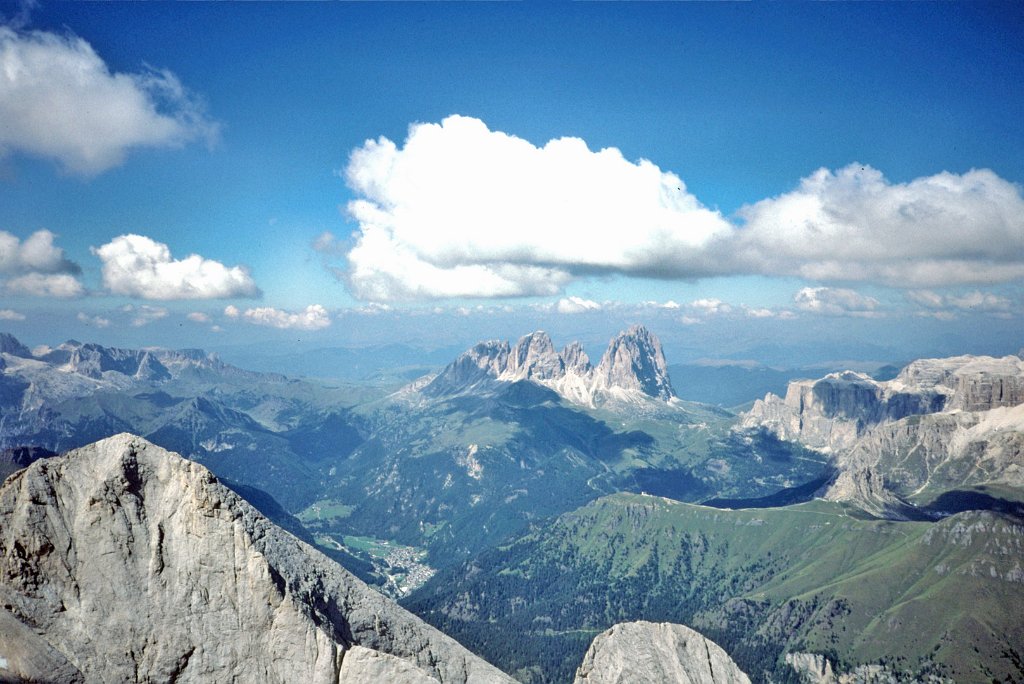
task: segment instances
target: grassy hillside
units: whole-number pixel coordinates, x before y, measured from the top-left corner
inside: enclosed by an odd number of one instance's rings
[[[555,522],[457,568],[438,575],[406,603],[417,612],[526,681],[567,681],[590,636],[618,621],[635,619],[668,620],[689,623],[722,644],[756,680],[785,679],[789,673],[781,661],[784,652],[825,652],[842,667],[881,661],[899,672],[949,676],[960,682],[1019,681],[1024,675],[1019,656],[1024,630],[1020,616],[1024,607],[1024,528],[1018,519],[986,512],[965,512],[937,523],[858,520],[838,505],[818,501],[782,509],[720,510],[648,496],[616,494],[559,517]]]

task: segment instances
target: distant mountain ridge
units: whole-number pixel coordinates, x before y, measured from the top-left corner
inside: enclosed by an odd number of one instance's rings
[[[649,398],[667,402],[675,398],[661,345],[657,337],[643,326],[635,325],[614,337],[595,368],[579,342],[572,342],[559,353],[546,332],[538,331],[522,337],[513,346],[506,341],[489,341],[479,343],[461,355],[418,390],[429,397],[452,396],[480,391],[495,383],[530,381],[553,390],[566,400],[576,404],[591,407],[611,401],[634,401]]]
[[[837,476],[818,493],[831,500],[850,502],[879,517],[902,518],[920,515],[911,499],[927,504],[948,492],[988,486],[1024,488],[1024,360],[1016,356],[995,357],[963,356],[942,359],[921,359],[908,364],[894,379],[881,382],[851,371],[830,374],[820,379],[791,381],[784,399],[772,394],[757,402],[740,421],[740,428],[766,430],[781,439],[794,441],[832,454]]]
[[[816,380],[790,381],[784,398],[770,393],[756,402],[740,423],[744,427],[763,427],[782,439],[797,440],[814,448],[834,450],[848,447],[871,426],[912,416],[955,411],[982,411],[1024,403],[1024,360],[1016,356],[992,357],[968,355],[941,359],[920,359],[909,364],[891,381],[877,381],[862,373],[851,371],[830,374]]]
[[[321,456],[321,448],[313,448],[303,442],[306,425],[323,426],[327,420],[335,427],[328,441],[336,452],[350,447],[356,429],[346,423],[347,408],[359,398],[347,388],[312,384],[273,373],[261,373],[238,368],[201,349],[128,349],[70,340],[53,347],[28,348],[11,335],[0,332],[0,449],[35,445],[58,453],[122,432],[138,433],[162,446],[203,462],[220,476],[266,490],[288,508],[300,509],[315,497],[312,461]]]

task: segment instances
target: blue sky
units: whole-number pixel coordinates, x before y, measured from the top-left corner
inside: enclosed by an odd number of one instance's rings
[[[754,353],[767,338],[795,347],[806,338],[862,341],[859,357],[962,351],[1011,352],[1023,344],[1024,292],[1024,12],[1018,4],[568,4],[42,3],[32,7],[0,2],[6,26],[0,58],[21,68],[0,87],[0,327],[40,345],[73,336],[116,344],[220,346],[288,340],[324,346],[398,341],[452,344],[546,327],[561,337],[608,338],[619,324],[648,321],[671,346],[696,356]],[[67,82],[70,63],[89,65],[88,78]]]

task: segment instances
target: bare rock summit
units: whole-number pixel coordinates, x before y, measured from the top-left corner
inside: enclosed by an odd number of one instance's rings
[[[217,480],[206,468],[130,434],[121,434],[54,458],[40,460],[9,477],[0,489],[0,680],[111,682],[147,681],[358,682],[512,682],[508,677],[369,587],[309,546],[274,525]]]
[[[655,623],[640,621],[615,625],[595,638],[576,673],[574,684],[749,684],[750,680],[737,666],[721,647],[694,630],[683,625],[670,623]]]

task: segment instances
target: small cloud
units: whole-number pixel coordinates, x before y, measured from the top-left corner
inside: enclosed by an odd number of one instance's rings
[[[57,274],[30,273],[8,279],[4,284],[5,291],[13,295],[25,295],[38,297],[73,298],[82,296],[85,292],[84,288],[79,280],[75,276],[68,274]]]
[[[225,316],[229,318],[236,319],[240,316],[240,310],[236,306],[232,305],[227,305],[223,312]]]
[[[312,241],[311,246],[314,251],[327,256],[337,256],[345,253],[345,245],[335,237],[333,233],[329,231],[325,231]]]
[[[158,320],[165,318],[168,314],[168,310],[162,307],[156,307],[148,305],[143,305],[137,306],[129,304],[120,307],[119,311],[132,317],[130,323],[132,327],[142,327]]]
[[[198,323],[209,323],[211,319],[209,315],[205,313],[201,312],[190,312],[187,316],[188,320]]]
[[[1008,298],[999,296],[992,293],[984,293],[978,290],[959,296],[950,296],[946,298],[948,304],[962,310],[970,310],[986,312],[1003,312],[1008,311],[1011,307],[1011,302]]]
[[[326,309],[318,304],[308,305],[303,311],[294,313],[269,307],[262,307],[248,309],[241,314],[249,323],[282,329],[317,330],[328,327],[332,322]],[[224,313],[233,318],[238,316],[227,314],[227,308]]]
[[[111,324],[109,319],[98,315],[94,316],[91,316],[83,312],[79,312],[76,317],[78,321],[96,328],[106,328]]]
[[[388,305],[375,302],[368,303],[369,304],[353,309],[354,312],[365,315],[375,315],[385,313],[392,311],[392,307]]]
[[[954,320],[959,313],[969,312],[984,313],[992,316],[1001,317],[1008,315],[1013,305],[1010,299],[990,292],[984,292],[977,290],[961,294],[955,294],[943,295],[930,290],[913,290],[905,293],[906,299],[923,307],[929,311],[919,311],[916,315],[933,317],[942,320]]]
[[[67,259],[63,250],[54,244],[57,235],[46,229],[36,231],[23,240],[6,231],[0,231],[0,279],[6,279],[2,288],[12,295],[21,295],[64,298],[78,297],[86,292],[78,279],[81,269],[77,264]]]
[[[933,318],[942,321],[952,321],[957,319],[957,314],[950,311],[916,311],[915,316],[922,318]]]
[[[9,321],[22,321],[26,319],[25,315],[11,309],[0,309],[0,320]]]
[[[942,308],[945,304],[945,297],[930,290],[912,290],[905,293],[906,298],[911,301],[927,308]]]
[[[230,267],[194,254],[180,260],[173,260],[168,246],[141,235],[125,234],[92,251],[103,261],[102,272],[103,284],[111,293],[153,300],[185,300],[259,296],[260,292],[246,269],[240,266]]]
[[[669,300],[663,303],[651,300],[639,302],[638,306],[642,308],[658,308],[670,310],[677,310],[681,308],[680,304],[672,300]]]
[[[40,31],[20,32],[0,25],[0,122],[0,154],[13,151],[56,160],[65,171],[90,176],[121,164],[129,150],[138,147],[178,147],[200,138],[212,143],[217,138],[218,125],[207,118],[200,100],[189,92],[171,71],[148,68],[140,73],[114,73],[85,40],[72,36]]]
[[[745,315],[752,318],[770,318],[776,315],[772,310],[765,308],[752,308],[744,306],[742,308]]]
[[[732,312],[732,306],[716,298],[701,298],[693,301],[689,303],[688,307],[693,310],[706,315],[726,314]]]
[[[878,300],[849,289],[822,287],[806,287],[795,293],[793,300],[796,307],[804,312],[833,316],[848,316],[870,318],[880,317]]]
[[[560,299],[555,306],[555,310],[561,314],[574,314],[599,310],[601,309],[601,305],[594,301],[574,296]]]

